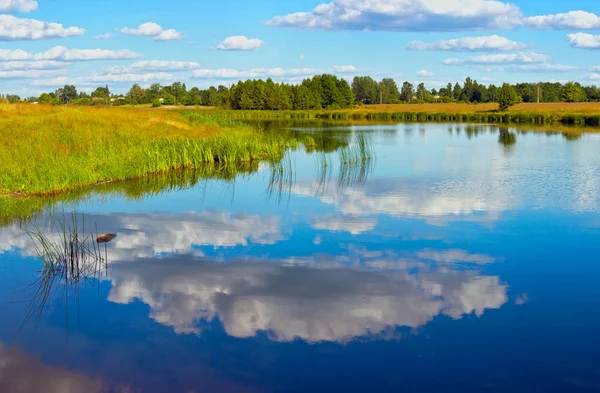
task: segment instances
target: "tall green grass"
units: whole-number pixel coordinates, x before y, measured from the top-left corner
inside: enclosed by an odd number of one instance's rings
[[[287,147],[296,147],[298,142],[282,135],[262,132],[253,126],[239,121],[209,114],[127,109],[58,107],[54,108],[12,105],[0,105],[0,196],[15,195],[50,194],[105,182],[142,177],[152,173],[164,172],[175,169],[196,168],[208,164],[225,164],[263,160],[280,160]]]

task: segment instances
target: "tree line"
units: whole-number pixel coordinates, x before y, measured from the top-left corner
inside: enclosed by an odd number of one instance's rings
[[[155,83],[144,89],[135,83],[126,94],[115,94],[106,86],[97,88],[90,94],[78,91],[75,85],[67,85],[52,92],[44,93],[37,97],[30,97],[25,100],[16,95],[0,95],[0,101],[12,103],[24,101],[58,105],[66,104],[79,105],[127,105],[150,104],[154,107],[164,105],[212,106],[236,110],[298,110],[351,108],[356,105],[413,103],[448,103],[453,102],[476,103],[498,102],[502,110],[519,102],[600,102],[600,91],[597,86],[583,86],[577,82],[560,83],[556,82],[505,84],[501,86],[481,84],[469,77],[461,84],[448,83],[446,87],[427,89],[424,83],[414,85],[406,80],[400,87],[391,77],[377,81],[369,76],[356,76],[351,83],[334,75],[324,74],[308,78],[297,84],[276,83],[271,78],[241,81],[229,86],[220,85],[202,89],[194,87],[188,90],[185,83],[176,82],[166,86]]]

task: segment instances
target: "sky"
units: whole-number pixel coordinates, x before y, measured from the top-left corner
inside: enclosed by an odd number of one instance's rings
[[[157,82],[166,85],[178,80],[191,86],[229,85],[240,80],[259,78],[295,83],[318,73],[332,73],[349,80],[358,75],[369,75],[376,79],[393,78],[398,82],[425,83],[428,88],[438,88],[471,77],[484,84],[548,81],[578,81],[584,84],[598,84],[600,79],[600,7],[597,0],[319,0],[170,0],[84,0],[0,0],[0,94],[17,94],[24,97],[50,91],[66,84],[75,84],[80,91],[90,91],[107,84],[113,92],[126,92],[134,82],[144,87]]]

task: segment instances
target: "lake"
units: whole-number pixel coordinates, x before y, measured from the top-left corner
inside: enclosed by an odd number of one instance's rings
[[[53,199],[30,219],[4,220],[0,236],[0,392],[458,392],[584,392],[600,390],[600,133],[540,132],[494,126],[458,124],[399,124],[285,123],[263,123],[268,132],[310,133],[316,145],[290,152],[280,164],[250,164],[231,172],[216,168],[212,175],[182,172],[100,187],[71,197]],[[117,238],[94,249],[101,261],[83,255],[78,263],[94,262],[93,273],[73,275],[71,269],[45,268],[39,256],[39,239],[23,233],[29,227],[60,245],[64,222],[76,223],[81,233],[115,233]]]

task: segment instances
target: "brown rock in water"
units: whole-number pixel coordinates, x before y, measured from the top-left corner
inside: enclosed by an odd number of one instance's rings
[[[97,237],[97,243],[107,243],[111,241],[118,236],[115,234],[102,234]]]

